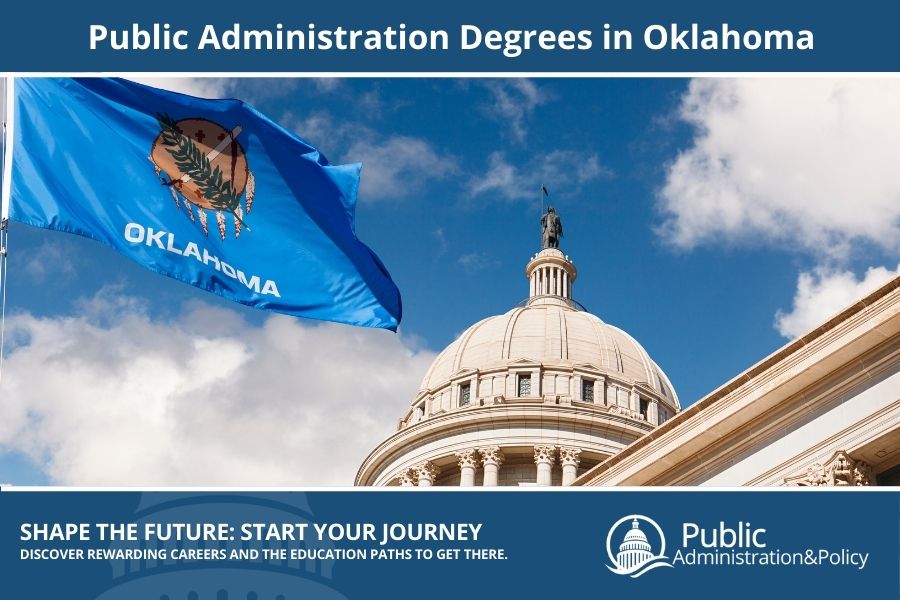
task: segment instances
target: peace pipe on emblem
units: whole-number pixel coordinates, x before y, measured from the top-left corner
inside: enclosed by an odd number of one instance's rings
[[[224,138],[219,143],[207,156],[207,157],[210,162],[214,160],[225,148],[228,145],[242,132],[242,126],[236,126],[230,133],[230,138]],[[186,174],[181,176],[180,181],[185,183],[191,180],[190,176]]]
[[[207,157],[210,162],[220,155],[227,145],[231,143],[242,132],[242,127],[238,125],[230,132],[230,138],[223,138],[219,143],[207,156]],[[250,227],[234,213],[234,218],[239,221],[244,228],[249,232],[251,232]],[[190,176],[184,173],[178,181],[185,183],[191,180]]]

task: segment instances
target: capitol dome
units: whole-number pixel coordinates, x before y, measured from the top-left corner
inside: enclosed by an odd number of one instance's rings
[[[674,389],[663,372],[637,341],[621,329],[605,323],[599,317],[557,300],[530,304],[515,308],[502,315],[489,317],[468,328],[438,356],[424,377],[420,389],[437,389],[450,380],[453,374],[466,369],[491,369],[511,365],[521,360],[534,360],[545,364],[568,365],[591,365],[599,371],[626,379],[650,388],[676,408],[680,408]]]
[[[624,569],[628,569],[644,564],[654,558],[650,545],[645,534],[639,529],[639,522],[636,517],[632,522],[632,527],[626,534],[623,541],[620,545],[616,560],[620,568]]]
[[[676,393],[665,374],[634,338],[590,313],[573,300],[572,292],[577,273],[574,263],[557,247],[546,247],[532,257],[524,269],[529,288],[528,300],[502,315],[489,317],[469,327],[434,360],[409,408],[399,421],[398,431],[375,449],[360,467],[357,485],[569,485],[579,474],[627,446],[681,410]]]
[[[632,527],[625,535],[623,542],[620,546],[620,551],[622,550],[641,549],[649,551],[651,549],[646,536],[640,529],[638,520],[634,519],[632,522]]]

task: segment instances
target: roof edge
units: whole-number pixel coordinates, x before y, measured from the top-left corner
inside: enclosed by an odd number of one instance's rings
[[[573,485],[583,485],[603,474],[634,455],[639,451],[684,423],[707,408],[726,398],[734,391],[771,368],[799,352],[811,343],[827,334],[852,317],[866,311],[871,306],[900,288],[900,276],[897,276],[873,292],[838,313],[819,326],[802,336],[795,339],[738,375],[682,411],[620,452],[594,467],[577,478]]]

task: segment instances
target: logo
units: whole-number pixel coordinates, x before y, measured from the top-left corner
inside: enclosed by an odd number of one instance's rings
[[[234,238],[239,238],[242,228],[250,230],[245,221],[245,215],[250,213],[255,193],[255,183],[244,149],[237,139],[241,131],[240,125],[230,130],[208,119],[194,118],[175,121],[168,114],[158,114],[157,118],[161,131],[153,142],[150,157],[163,184],[168,187],[179,210],[184,208],[191,221],[198,220],[205,236],[209,236],[207,211],[214,212],[219,235],[223,241],[227,238],[226,215],[232,217]],[[168,180],[162,176],[163,172],[168,176]]]
[[[665,537],[661,528],[655,521],[643,515],[634,514],[623,517],[614,523],[607,536],[606,543],[606,549],[611,565],[607,565],[612,572],[619,575],[624,575],[636,578],[651,570],[661,566],[672,567],[665,555]],[[659,551],[653,552],[654,545],[648,541],[647,532],[654,532],[658,538],[657,546]],[[618,553],[613,553],[612,544],[614,539],[622,540],[618,547]],[[642,523],[646,524],[644,530],[640,529]]]

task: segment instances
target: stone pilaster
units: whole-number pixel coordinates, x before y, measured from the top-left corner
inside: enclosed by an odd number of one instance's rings
[[[577,468],[580,463],[580,455],[582,451],[580,448],[560,446],[559,450],[560,456],[560,461],[562,465],[562,486],[569,486],[577,477]]]
[[[436,478],[440,471],[441,470],[429,461],[425,461],[414,466],[412,469],[416,474],[419,487],[429,487],[433,485]]]
[[[605,403],[610,406],[616,406],[618,403],[618,387],[613,384],[608,384],[606,387],[606,398]]]
[[[455,452],[461,472],[460,487],[469,487],[474,486],[475,476],[475,471],[479,465],[479,457],[475,448]]]
[[[534,452],[535,462],[537,466],[537,475],[536,482],[538,486],[548,486],[552,485],[552,467],[555,461],[556,455],[556,447],[548,445],[539,445],[534,447]]]
[[[477,448],[477,449],[482,458],[484,470],[484,476],[483,485],[489,487],[498,485],[500,465],[504,462],[505,458],[499,446],[490,446]]]

